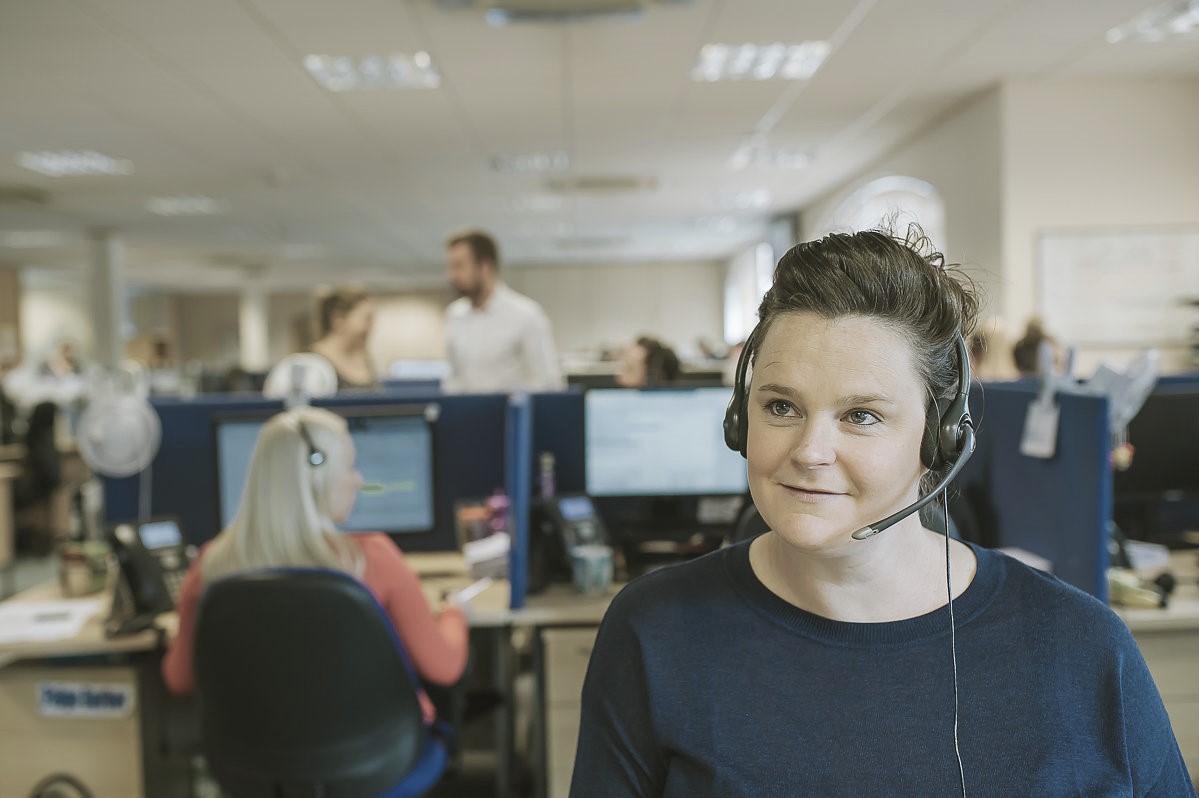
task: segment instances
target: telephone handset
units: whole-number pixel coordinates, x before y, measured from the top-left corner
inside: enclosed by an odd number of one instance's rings
[[[111,612],[105,627],[108,637],[130,634],[150,627],[158,614],[172,610],[178,597],[178,591],[191,559],[177,522],[172,519],[154,519],[147,521],[117,524],[110,532],[110,541],[118,563],[118,576]]]

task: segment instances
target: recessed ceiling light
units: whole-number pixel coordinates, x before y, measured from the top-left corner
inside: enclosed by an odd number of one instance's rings
[[[1189,38],[1199,33],[1199,3],[1194,0],[1175,0],[1150,9],[1124,24],[1111,29],[1106,33],[1106,40],[1112,44],[1128,41],[1155,43],[1170,39]]]
[[[23,249],[46,248],[64,245],[68,243],[70,239],[66,234],[58,231],[44,230],[29,230],[27,231],[16,231],[0,232],[0,246],[17,249]]]
[[[754,190],[723,192],[713,196],[712,201],[718,206],[725,209],[737,211],[766,209],[769,205],[771,200],[770,192],[765,189],[758,189]]]
[[[440,85],[440,75],[427,52],[421,51],[410,56],[402,53],[395,53],[385,56],[371,55],[358,59],[347,56],[309,55],[304,58],[304,65],[309,72],[327,91],[344,92],[377,89],[433,89]]]
[[[809,41],[790,45],[779,43],[760,45],[750,43],[738,45],[712,43],[704,45],[691,72],[692,80],[711,82],[726,80],[769,80],[774,78],[789,80],[807,80],[815,74],[830,53],[831,47],[827,41]]]
[[[20,167],[52,177],[107,175],[126,175],[133,172],[133,165],[130,160],[118,159],[90,150],[84,151],[23,151],[18,154],[16,161]]]
[[[518,196],[511,201],[511,206],[514,210],[524,212],[537,212],[546,213],[560,210],[566,205],[566,200],[561,196],[550,194],[531,194],[533,195]]]
[[[569,157],[565,151],[538,152],[504,156],[500,155],[492,156],[491,165],[494,170],[501,173],[510,174],[545,173],[566,171],[570,165]]]
[[[182,195],[176,196],[155,197],[147,201],[147,210],[155,214],[166,216],[199,216],[224,214],[228,209],[227,203],[209,197],[200,195]]]

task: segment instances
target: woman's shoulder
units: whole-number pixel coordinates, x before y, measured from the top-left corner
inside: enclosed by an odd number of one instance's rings
[[[1101,645],[1108,645],[1132,639],[1126,625],[1108,605],[1096,597],[1050,573],[1036,568],[1000,551],[984,549],[975,549],[981,564],[1002,571],[1001,601],[1009,612],[1014,612],[1038,625],[1043,625],[1055,632],[1067,632],[1076,638],[1093,637]]]
[[[659,568],[634,578],[614,597],[608,612],[616,617],[632,617],[655,616],[661,613],[675,614],[680,611],[695,612],[707,607],[722,594],[722,589],[730,584],[731,568],[735,567],[739,546],[720,549],[693,559]]]
[[[387,559],[404,560],[403,553],[391,538],[382,532],[369,532],[365,533],[354,533],[347,536],[355,541],[368,559],[375,557],[386,557]]]

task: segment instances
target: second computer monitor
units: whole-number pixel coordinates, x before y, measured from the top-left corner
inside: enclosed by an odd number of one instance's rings
[[[724,445],[722,422],[732,389],[725,387],[703,387],[699,388],[647,390],[592,389],[584,397],[585,469],[587,492],[593,496],[679,496],[728,495],[744,493],[747,488],[746,461]]]
[[[339,528],[348,532],[376,531],[391,534],[415,534],[432,532],[435,526],[434,501],[433,428],[425,407],[404,405],[363,408],[339,408],[335,411],[345,416],[356,451],[356,463],[364,482],[351,515]],[[222,527],[227,527],[236,514],[245,485],[255,444],[266,417],[260,416],[218,418],[216,428],[220,517]]]

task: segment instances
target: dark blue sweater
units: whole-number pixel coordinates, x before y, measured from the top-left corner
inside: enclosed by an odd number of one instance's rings
[[[635,580],[615,598],[601,626],[583,690],[581,725],[571,798],[631,796],[785,798],[800,796],[954,796],[962,794],[953,744],[953,681],[947,609],[899,622],[867,624],[832,621],[795,608],[770,592],[753,574],[746,543]],[[1007,798],[1030,796],[1195,796],[1157,689],[1127,628],[1105,605],[1068,585],[993,551],[975,548],[978,564],[975,579],[955,604],[960,695],[960,744],[968,796]]]

